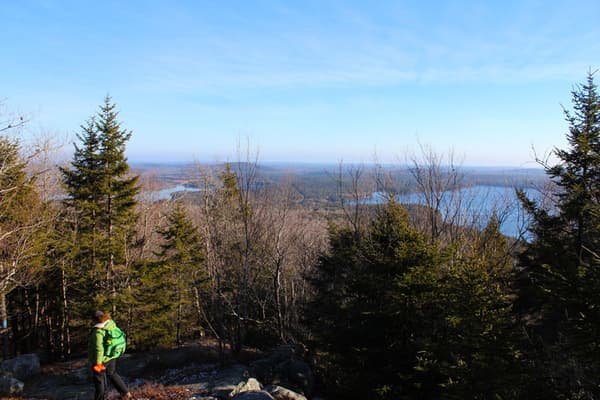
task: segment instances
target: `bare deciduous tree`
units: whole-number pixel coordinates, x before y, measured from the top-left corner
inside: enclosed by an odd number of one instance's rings
[[[438,240],[445,226],[451,226],[458,225],[458,216],[449,206],[461,201],[455,196],[460,196],[459,190],[463,181],[464,175],[458,167],[453,152],[449,153],[447,161],[442,154],[437,153],[429,146],[420,144],[420,154],[409,156],[411,166],[409,170],[413,177],[419,192],[423,198],[423,204],[426,208],[429,236],[432,243]]]

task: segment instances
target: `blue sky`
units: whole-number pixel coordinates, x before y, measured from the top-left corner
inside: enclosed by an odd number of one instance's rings
[[[370,162],[374,153],[384,162],[395,162],[416,149],[419,142],[444,153],[451,149],[469,165],[534,166],[532,145],[539,154],[565,144],[565,125],[560,104],[569,106],[572,87],[583,80],[588,70],[600,67],[600,2],[596,1],[430,1],[138,1],[56,1],[0,0],[2,51],[0,66],[0,96],[6,109],[32,115],[31,129],[74,135],[109,92],[118,105],[123,125],[134,132],[127,149],[130,161],[221,161],[235,157],[237,142],[248,137],[263,161]]]

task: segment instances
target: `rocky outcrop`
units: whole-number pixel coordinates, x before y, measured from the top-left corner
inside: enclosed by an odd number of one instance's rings
[[[267,392],[262,390],[262,385],[254,378],[249,378],[248,380],[239,384],[229,395],[230,399],[241,400],[273,400],[273,397]]]
[[[182,399],[211,400],[305,400],[310,399],[312,387],[312,373],[308,365],[303,359],[304,353],[302,347],[282,346],[265,358],[252,363],[250,367],[242,364],[223,365],[200,356],[201,351],[184,353],[180,348],[170,352],[137,353],[127,354],[120,358],[117,364],[118,370],[133,394],[153,393],[173,391]],[[44,367],[43,374],[25,382],[24,397],[51,398],[57,400],[69,400],[93,397],[93,387],[90,377],[90,369],[85,364],[85,360],[79,360]],[[6,380],[6,395],[14,395],[23,388],[17,382]],[[159,398],[146,395],[145,398]],[[10,373],[6,378],[13,378]]]
[[[237,400],[274,400],[272,396],[267,392],[263,391],[250,391],[246,392],[240,393],[232,397],[232,399]]]
[[[234,390],[230,393],[230,397],[232,397],[240,393],[251,391],[261,391],[262,389],[262,385],[254,378],[250,378],[245,382],[240,382]]]
[[[304,359],[306,356],[306,350],[300,345],[285,345],[278,348],[268,357],[251,363],[251,374],[262,382],[267,382],[271,384],[275,384],[292,389],[305,395],[310,396],[312,392],[314,384],[314,377],[311,369],[308,363]]]
[[[251,400],[255,399],[260,400],[264,399],[285,400],[308,400],[305,396],[283,387],[275,385],[270,385],[263,389],[262,384],[254,378],[250,378],[245,382],[241,382],[229,395],[230,398],[238,400]]]
[[[270,385],[264,389],[276,400],[307,400],[306,397],[298,393],[292,391],[283,387],[275,385]]]
[[[0,395],[11,396],[19,396],[23,393],[25,385],[23,381],[39,375],[41,370],[39,357],[35,354],[26,354],[11,359],[5,360],[0,363]]]
[[[13,377],[13,375],[9,372],[0,372],[0,395],[13,396],[19,396],[23,393],[24,387],[24,383],[21,381]]]
[[[6,360],[0,363],[0,370],[10,372],[14,378],[21,380],[25,380],[37,375],[39,375],[41,370],[39,357],[35,354],[26,354],[10,359]]]
[[[238,366],[228,368],[218,373],[213,384],[209,386],[208,390],[211,394],[221,399],[247,399],[264,399],[287,400],[307,400],[306,397],[287,388],[276,385],[270,385],[265,388],[257,379],[252,377],[246,379],[243,377],[248,376],[249,371],[239,364]],[[239,382],[236,386],[233,382]]]

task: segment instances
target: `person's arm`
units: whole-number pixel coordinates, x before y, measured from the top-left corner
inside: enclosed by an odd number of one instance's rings
[[[100,372],[105,369],[102,361],[104,357],[104,347],[103,343],[104,337],[104,333],[102,329],[96,328],[94,334],[94,343],[95,359],[93,363],[94,364],[93,368],[96,372]]]

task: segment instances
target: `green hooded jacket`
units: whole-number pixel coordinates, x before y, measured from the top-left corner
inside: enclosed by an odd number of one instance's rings
[[[91,364],[92,365],[99,364],[103,364],[116,357],[107,357],[104,353],[104,338],[108,331],[114,328],[116,324],[111,318],[103,323],[98,323],[93,327],[88,340],[88,358]]]

